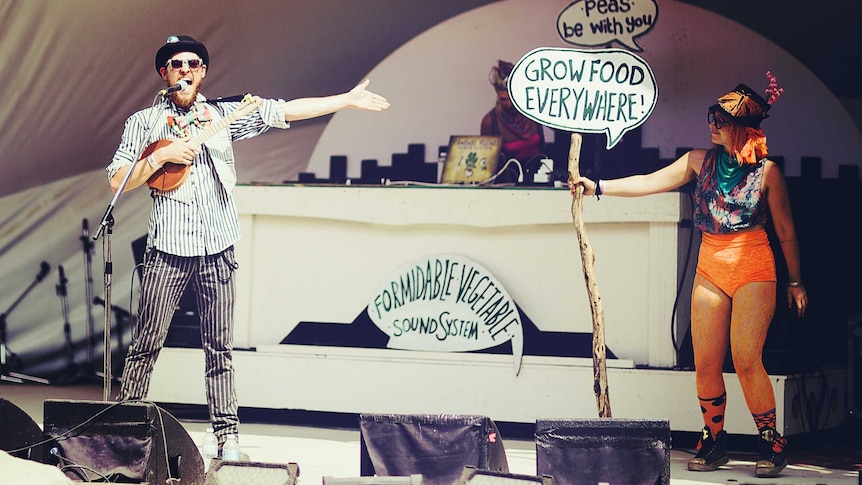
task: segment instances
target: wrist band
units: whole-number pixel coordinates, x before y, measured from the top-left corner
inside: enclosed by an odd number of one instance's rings
[[[600,201],[600,197],[603,193],[603,190],[601,184],[601,179],[597,179],[595,186],[595,195],[598,201],[599,199]]]
[[[793,281],[791,281],[787,283],[787,286],[796,288],[797,287],[801,287],[803,286],[801,281],[797,280]]]
[[[146,157],[146,160],[151,167],[155,170],[158,170],[162,168],[160,165],[158,165],[154,158],[155,157],[151,154]]]

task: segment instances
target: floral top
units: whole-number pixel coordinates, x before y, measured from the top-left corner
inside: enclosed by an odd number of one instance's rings
[[[768,210],[763,199],[763,182],[765,159],[753,164],[744,164],[737,166],[735,160],[729,159],[733,169],[742,172],[733,175],[737,182],[725,190],[719,182],[721,170],[718,170],[718,164],[723,163],[720,152],[717,157],[713,150],[708,151],[699,174],[694,194],[694,213],[693,218],[694,226],[704,232],[711,234],[727,234],[766,223]]]

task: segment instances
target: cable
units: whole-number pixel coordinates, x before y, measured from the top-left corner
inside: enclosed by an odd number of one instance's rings
[[[137,314],[137,311],[133,312],[133,301],[134,287],[135,273],[139,267],[143,269],[145,265],[145,261],[135,265],[131,274],[130,282],[129,305],[129,317],[131,325],[130,339],[134,340],[137,332],[136,317],[132,316]],[[143,258],[146,259],[146,256]],[[122,334],[119,336],[122,337]]]
[[[514,163],[517,167],[519,171],[519,175],[518,180],[519,183],[524,181],[524,173],[523,168],[520,162],[515,158],[509,158],[500,170],[490,177],[482,181],[476,183],[476,185],[482,186],[488,184],[492,182],[504,172],[510,164]]]
[[[151,404],[156,408],[158,414],[159,424],[159,429],[161,433],[161,438],[163,443],[164,453],[165,467],[167,474],[166,483],[175,483],[176,479],[172,476],[171,471],[171,466],[170,459],[168,451],[168,446],[166,433],[164,428],[164,424],[162,416],[162,409],[154,403],[150,402],[148,403]]]
[[[61,472],[71,471],[73,473],[84,482],[92,482],[88,474],[82,472],[91,472],[100,477],[103,482],[110,482],[109,478],[99,472],[91,467],[78,464],[61,455],[57,447],[52,447],[50,450],[50,454],[58,458],[59,464],[59,468]]]
[[[682,276],[678,285],[673,305],[671,317],[671,326],[670,324],[672,344],[678,357],[681,350],[680,345],[676,336],[676,315],[682,291],[686,278],[691,255],[691,251],[693,244],[695,229],[694,225],[692,224],[689,235],[687,250],[683,266]],[[688,195],[690,204],[693,206],[694,202],[692,194],[685,192]]]

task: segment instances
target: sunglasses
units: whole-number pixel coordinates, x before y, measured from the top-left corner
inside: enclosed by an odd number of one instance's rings
[[[707,119],[709,124],[714,125],[716,129],[720,130],[725,126],[730,125],[730,121],[725,118],[721,116],[717,116],[714,111],[708,111]]]
[[[200,59],[191,59],[187,60],[177,59],[171,59],[167,61],[165,66],[170,68],[176,70],[182,69],[184,65],[187,65],[190,70],[195,70],[200,69],[204,62]]]

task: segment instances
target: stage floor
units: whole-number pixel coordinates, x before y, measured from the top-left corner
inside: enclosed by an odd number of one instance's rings
[[[755,455],[747,445],[734,446],[735,440],[731,438],[731,462],[716,472],[702,473],[688,471],[685,464],[692,454],[691,448],[697,436],[673,434],[674,448],[671,452],[671,485],[725,484],[734,479],[741,485],[748,483],[811,485],[821,484],[840,485],[859,484],[859,469],[862,465],[862,442],[859,423],[849,423],[838,430],[827,430],[828,436],[803,435],[792,437],[788,454],[790,464],[779,478],[765,480],[756,478],[753,473]],[[350,416],[340,415],[327,419],[327,414],[317,413],[309,420],[297,421],[298,414],[284,413],[279,418],[279,424],[256,422],[263,414],[243,410],[240,437],[242,450],[253,461],[268,463],[298,463],[300,471],[299,483],[319,485],[323,476],[359,477],[360,439],[358,428],[349,426]],[[102,400],[105,391],[101,382],[61,386],[16,383],[0,383],[0,396],[19,407],[41,426],[43,422],[43,404],[46,399],[81,400]],[[520,428],[512,427],[508,438],[506,423],[497,423],[504,443],[510,473],[536,475],[535,444]],[[195,417],[199,410],[167,408],[184,427],[195,443],[199,443],[206,424]],[[752,437],[744,436],[738,441],[747,443]],[[310,420],[314,425],[299,425]]]

